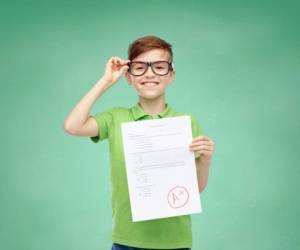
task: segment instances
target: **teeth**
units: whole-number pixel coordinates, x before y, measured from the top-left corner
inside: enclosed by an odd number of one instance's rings
[[[158,84],[155,82],[143,82],[143,85],[148,86],[155,86]]]

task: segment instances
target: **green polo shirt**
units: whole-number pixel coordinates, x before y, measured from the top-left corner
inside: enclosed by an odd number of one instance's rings
[[[99,135],[91,138],[92,141],[96,143],[101,140],[108,139],[109,143],[111,175],[112,203],[112,242],[129,246],[143,248],[171,249],[178,248],[192,248],[192,228],[190,215],[181,216],[137,222],[132,222],[129,194],[127,181],[121,131],[121,123],[126,122],[151,119],[156,119],[168,117],[182,116],[187,114],[176,112],[167,104],[164,111],[154,116],[148,115],[138,103],[137,105],[131,108],[125,108],[119,107],[110,109],[93,115],[97,122],[99,130]],[[198,123],[195,118],[191,115],[191,124],[193,137],[201,135],[202,131]]]

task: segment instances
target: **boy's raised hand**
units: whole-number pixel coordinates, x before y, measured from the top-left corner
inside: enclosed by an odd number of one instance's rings
[[[127,60],[124,60],[118,57],[111,57],[107,63],[105,68],[105,72],[103,78],[110,84],[108,85],[112,85],[119,80],[119,78],[123,75],[126,70],[128,70],[128,63],[131,61]]]
[[[205,160],[210,161],[213,154],[214,148],[214,143],[211,138],[210,138],[206,136],[201,136],[193,138],[192,142],[190,145],[190,147],[191,151],[199,153],[201,155],[201,159]]]

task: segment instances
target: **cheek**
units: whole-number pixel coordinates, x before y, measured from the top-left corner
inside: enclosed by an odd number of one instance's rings
[[[131,80],[134,85],[140,85],[141,82],[143,78],[141,77],[132,77]]]

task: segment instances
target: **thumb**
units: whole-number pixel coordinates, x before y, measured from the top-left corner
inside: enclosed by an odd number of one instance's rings
[[[124,66],[123,66],[121,71],[123,72],[121,73],[126,73],[124,72],[128,71],[129,67],[128,65]]]

